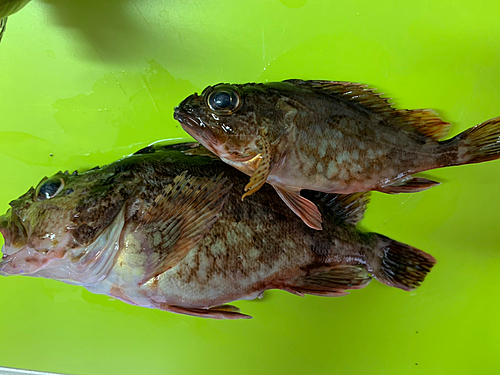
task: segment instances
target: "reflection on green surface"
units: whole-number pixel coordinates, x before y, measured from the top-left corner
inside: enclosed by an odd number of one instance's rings
[[[83,169],[108,163],[159,139],[188,138],[172,118],[173,107],[190,93],[213,83],[279,80],[290,78],[346,80],[368,83],[393,97],[398,108],[434,108],[453,124],[451,135],[500,114],[500,29],[497,1],[423,1],[405,2],[257,0],[253,2],[179,1],[154,2],[146,0],[109,1],[46,0],[33,3],[9,21],[9,32],[0,45],[0,168],[3,177],[0,192],[0,211],[42,177],[63,170]],[[90,374],[137,373],[211,374],[231,371],[239,373],[398,374],[496,373],[499,335],[496,269],[500,266],[499,195],[500,161],[430,172],[429,177],[445,183],[420,194],[400,196],[374,195],[363,226],[433,254],[439,262],[420,289],[410,294],[375,283],[344,298],[297,297],[280,292],[271,292],[261,301],[236,303],[255,318],[251,321],[215,322],[138,308],[55,281],[18,277],[0,278],[0,312],[2,317],[0,365],[57,372]]]

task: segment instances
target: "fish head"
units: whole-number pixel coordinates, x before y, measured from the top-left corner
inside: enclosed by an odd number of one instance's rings
[[[283,113],[277,106],[277,92],[262,84],[255,84],[233,85],[223,83],[208,87],[199,95],[195,93],[184,100],[175,110],[174,118],[181,123],[184,130],[211,151],[223,159],[235,162],[244,162],[252,159],[261,152],[261,137],[265,136],[269,142],[273,142],[279,135],[275,131],[275,125]]]
[[[5,240],[2,249],[3,256],[0,262],[0,275],[23,275],[40,276],[76,283],[94,280],[96,275],[88,275],[89,268],[99,273],[100,278],[105,271],[98,267],[90,267],[97,262],[101,264],[107,256],[104,252],[108,245],[107,241],[117,236],[115,227],[111,229],[124,203],[121,193],[113,195],[113,177],[94,170],[80,175],[76,174],[59,173],[49,178],[44,178],[36,188],[30,188],[27,193],[10,203],[10,208],[0,219],[0,232]]]

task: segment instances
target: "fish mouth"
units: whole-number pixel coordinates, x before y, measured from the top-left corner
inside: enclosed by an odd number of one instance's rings
[[[23,275],[32,275],[45,267],[50,262],[54,259],[60,258],[64,255],[61,251],[57,254],[51,254],[51,256],[47,256],[28,246],[20,248],[9,247],[3,246],[2,252],[9,250],[10,254],[4,254],[0,263],[0,276]]]
[[[217,138],[211,129],[204,124],[201,120],[194,116],[188,113],[185,109],[181,108],[182,104],[181,102],[181,106],[175,108],[174,113],[174,119],[178,121],[181,125],[184,131],[185,131],[199,142],[208,149],[218,155],[218,150],[219,142]]]
[[[72,232],[68,231],[55,248],[44,250],[36,249],[29,245],[18,246],[9,242],[10,232],[8,225],[13,226],[11,222],[0,221],[1,234],[6,238],[5,244],[2,249],[3,255],[0,261],[0,276],[22,275],[55,279],[68,283],[87,286],[96,284],[108,276],[115,263],[117,255],[120,249],[120,238],[124,225],[124,208],[115,219],[93,243],[85,247],[74,248],[70,246],[74,240]]]
[[[68,244],[72,239],[71,233],[67,233],[65,238],[59,244],[57,249],[53,250],[43,250],[37,249],[29,244],[29,230],[26,229],[16,212],[11,209],[6,214],[0,217],[0,232],[4,238],[4,244],[1,250],[3,255],[0,261],[0,276],[19,275],[31,275],[45,267],[51,262],[62,258],[65,252],[61,249]]]

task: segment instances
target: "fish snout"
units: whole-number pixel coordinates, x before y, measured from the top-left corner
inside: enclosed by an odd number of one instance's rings
[[[217,137],[209,126],[205,126],[202,121],[193,116],[186,112],[183,108],[177,107],[174,112],[174,117],[181,125],[184,130],[190,135],[205,146],[210,149],[219,143]]]
[[[180,107],[178,105],[176,108],[175,106],[174,113],[174,119],[180,122],[181,122],[182,118],[182,114],[181,110],[182,111]]]
[[[201,103],[200,104],[201,97],[196,93],[192,95],[191,95],[186,98],[175,108],[174,113],[174,117],[177,121],[178,117],[177,119],[179,113],[183,112],[188,115],[194,115],[196,108],[199,108]]]

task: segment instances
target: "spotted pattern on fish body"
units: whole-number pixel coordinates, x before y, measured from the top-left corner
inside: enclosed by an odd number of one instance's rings
[[[286,204],[312,228],[319,229],[320,218],[311,203],[297,198],[297,192],[305,188],[324,192],[348,194],[363,191],[376,190],[388,193],[414,192],[424,190],[439,183],[407,178],[415,173],[441,167],[493,160],[500,157],[500,149],[496,142],[500,134],[500,118],[492,119],[449,140],[440,141],[448,132],[450,125],[439,118],[435,112],[428,109],[396,110],[388,100],[365,85],[343,82],[288,80],[283,82],[252,83],[239,85],[221,84],[206,88],[201,96],[194,94],[184,100],[176,110],[174,115],[186,131],[229,164],[255,179],[257,171],[245,162],[245,158],[270,152],[273,162],[266,181],[274,186]],[[219,89],[238,98],[238,105],[226,112],[211,108],[208,98],[217,94]],[[272,146],[267,152],[258,147],[264,129],[266,142]],[[217,112],[217,121],[212,117]]]
[[[255,298],[266,290],[276,288],[298,295],[340,296],[350,289],[358,289],[367,285],[372,276],[386,284],[407,290],[415,289],[436,262],[431,256],[416,249],[375,233],[362,233],[354,226],[361,218],[368,200],[367,195],[339,196],[328,194],[304,192],[304,197],[315,203],[324,217],[323,230],[318,232],[306,227],[288,208],[268,184],[242,202],[239,196],[248,179],[235,169],[210,157],[188,156],[180,152],[191,147],[172,146],[152,152],[138,154],[104,167],[76,175],[65,176],[66,188],[73,190],[70,194],[61,193],[45,201],[37,201],[33,189],[16,201],[7,215],[0,217],[0,231],[5,237],[4,257],[0,262],[0,275],[28,275],[50,278],[85,287],[92,292],[110,295],[130,304],[197,316],[224,319],[249,318],[225,303],[240,299]],[[86,244],[74,244],[75,238],[84,238],[74,230],[79,224],[92,227],[85,238]],[[81,206],[91,209],[86,218]],[[117,206],[120,212],[113,216]]]

